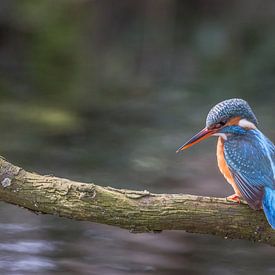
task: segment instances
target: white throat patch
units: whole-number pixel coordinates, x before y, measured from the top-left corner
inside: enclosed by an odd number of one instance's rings
[[[227,137],[225,133],[216,133],[212,135],[214,136],[218,136],[224,139],[225,140],[227,140]]]

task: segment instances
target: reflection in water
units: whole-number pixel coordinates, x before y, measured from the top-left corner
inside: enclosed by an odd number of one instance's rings
[[[20,232],[21,233],[26,232],[30,232],[39,229],[39,227],[31,226],[33,225],[23,224],[10,224],[2,223],[4,224],[0,224],[0,230],[7,233],[7,234],[11,234]]]
[[[15,252],[36,254],[42,252],[49,251],[53,251],[54,249],[53,243],[50,243],[39,240],[40,241],[29,240],[31,241],[20,241],[16,243],[1,243],[0,245],[0,249],[3,251],[13,251]]]
[[[53,270],[55,269],[55,265],[54,261],[51,261],[43,257],[37,257],[24,255],[21,260],[20,256],[16,258],[16,262],[14,258],[15,257],[5,258],[4,260],[0,260],[0,264],[2,272],[6,272],[9,274],[29,274],[34,272],[38,272],[38,273],[49,270]]]
[[[9,274],[29,274],[33,272],[40,272],[44,270],[55,270],[56,266],[55,262],[47,256],[56,251],[56,247],[57,243],[54,241],[48,241],[41,239],[27,239],[35,236],[35,232],[41,232],[42,227],[38,226],[34,226],[22,223],[13,224],[9,223],[10,224],[1,223],[0,228],[2,234],[0,246],[0,253],[1,257],[0,261],[0,265],[1,275],[5,272]]]
[[[1,230],[0,245],[0,266],[1,274],[30,274],[39,272],[39,274],[131,274],[234,274],[246,274],[252,270],[254,275],[260,273],[263,268],[266,274],[272,274],[275,270],[274,256],[273,254],[274,248],[264,245],[236,240],[232,241],[210,236],[188,234],[178,231],[147,234],[133,234],[125,230],[121,230],[113,227],[85,222],[76,222],[71,220],[45,215],[37,215],[16,207],[2,204],[0,212],[0,221],[6,230]],[[22,231],[10,231],[11,223],[6,226],[4,222],[7,213],[13,213],[14,228],[22,228]],[[33,228],[25,224],[25,220],[34,225]],[[241,265],[233,264],[237,262],[242,259]]]

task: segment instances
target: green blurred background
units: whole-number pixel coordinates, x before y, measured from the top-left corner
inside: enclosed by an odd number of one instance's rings
[[[15,1],[1,0],[0,7],[0,120],[1,132],[0,153],[10,161],[32,171],[111,186],[159,192],[177,192],[217,196],[229,196],[232,191],[217,169],[215,157],[215,139],[203,143],[177,156],[174,151],[191,135],[204,126],[206,114],[211,107],[221,100],[234,97],[244,98],[251,104],[260,122],[260,129],[274,141],[275,131],[273,122],[275,94],[275,2],[255,0],[238,1],[204,0],[197,1],[163,0],[118,1],[104,0]],[[0,210],[0,274],[232,274],[271,274],[275,273],[274,249],[264,245],[254,244],[244,241],[230,241],[208,236],[193,235],[182,232],[165,232],[161,234],[146,234],[134,235],[116,228],[46,216],[37,216],[19,208],[2,203]]]

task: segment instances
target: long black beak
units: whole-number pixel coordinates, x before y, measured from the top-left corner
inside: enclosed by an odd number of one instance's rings
[[[205,128],[200,131],[200,132],[195,135],[188,141],[180,147],[178,149],[176,152],[177,153],[192,146],[197,143],[209,137],[215,133],[215,131],[213,130],[207,129],[209,128]]]

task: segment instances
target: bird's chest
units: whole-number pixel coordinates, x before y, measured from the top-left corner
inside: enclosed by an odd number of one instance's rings
[[[240,196],[240,192],[238,187],[237,186],[230,170],[229,169],[224,156],[224,142],[222,138],[220,137],[219,136],[217,147],[217,158],[218,166],[221,172],[225,178],[232,186],[236,194]]]

